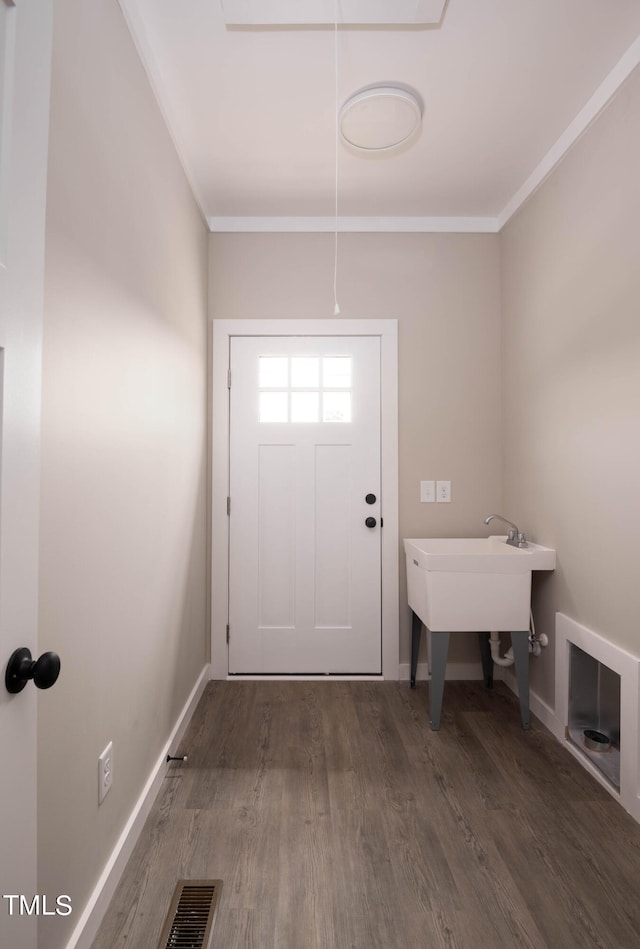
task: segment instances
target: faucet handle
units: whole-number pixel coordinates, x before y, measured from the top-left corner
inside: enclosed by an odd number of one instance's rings
[[[518,532],[517,537],[517,546],[523,548],[528,547],[528,543],[524,532]]]

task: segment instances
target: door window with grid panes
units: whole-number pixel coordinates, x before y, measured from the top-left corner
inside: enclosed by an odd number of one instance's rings
[[[261,355],[259,359],[259,418],[261,423],[351,423],[351,394],[352,357],[347,355]]]

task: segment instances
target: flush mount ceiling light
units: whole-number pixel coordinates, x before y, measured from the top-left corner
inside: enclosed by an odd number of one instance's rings
[[[417,95],[404,88],[387,85],[368,88],[357,93],[348,99],[341,108],[339,115],[339,129],[343,140],[356,149],[367,152],[383,152],[396,148],[411,138],[417,131],[420,126],[422,117],[422,107]]]

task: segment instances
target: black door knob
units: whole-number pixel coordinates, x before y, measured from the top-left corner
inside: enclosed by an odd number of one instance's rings
[[[368,493],[365,498],[366,503],[370,505],[375,503],[376,501],[376,495],[372,493]]]
[[[7,665],[5,677],[5,684],[8,692],[15,694],[23,690],[29,680],[33,679],[35,686],[40,689],[49,689],[57,680],[61,665],[59,656],[53,652],[43,653],[37,661],[33,661],[30,649],[23,647],[14,651]]]
[[[375,527],[377,522],[375,518],[370,516],[365,519],[365,525],[369,528],[373,528]]]

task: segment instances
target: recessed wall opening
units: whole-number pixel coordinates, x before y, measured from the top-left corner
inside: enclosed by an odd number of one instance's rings
[[[557,717],[553,727],[557,736],[567,749],[640,824],[640,657],[630,653],[599,633],[578,623],[562,613],[556,613],[556,703]]]
[[[621,711],[620,699],[621,691],[621,676],[571,642],[569,658],[569,690],[568,731],[570,740],[619,792],[620,786]]]

